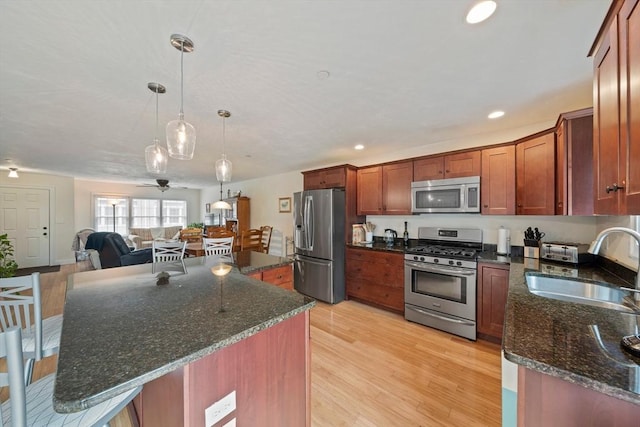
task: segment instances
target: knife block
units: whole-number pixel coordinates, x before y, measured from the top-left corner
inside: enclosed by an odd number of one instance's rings
[[[533,239],[524,239],[524,258],[531,258],[538,259],[540,252],[540,241]]]

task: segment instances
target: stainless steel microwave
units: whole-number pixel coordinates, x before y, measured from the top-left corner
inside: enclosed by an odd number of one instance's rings
[[[480,176],[465,177],[414,182],[411,184],[412,204],[412,212],[415,214],[428,213],[476,213],[480,212]]]

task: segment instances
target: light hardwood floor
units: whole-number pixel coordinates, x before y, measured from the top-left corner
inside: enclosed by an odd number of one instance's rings
[[[406,321],[402,316],[350,301],[334,305],[319,303],[311,312],[312,367],[312,425],[316,427],[333,426],[499,426],[501,422],[501,382],[500,346],[482,341],[474,342]],[[62,313],[67,275],[75,271],[75,266],[62,266],[59,273],[49,273],[41,275],[44,316]],[[36,364],[34,374],[36,379],[55,371],[55,355]],[[133,425],[127,413],[123,411],[112,422],[112,427],[129,427]],[[6,390],[2,390],[0,396],[4,401],[7,396]]]

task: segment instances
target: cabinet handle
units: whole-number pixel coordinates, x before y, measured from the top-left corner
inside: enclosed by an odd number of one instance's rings
[[[445,173],[450,173],[450,170],[445,170]]]
[[[624,189],[624,186],[619,186],[617,185],[619,184],[615,183],[611,186],[607,186],[605,189],[605,190],[607,194],[611,192],[616,192],[619,190]]]
[[[521,208],[523,205],[521,204],[516,205]]]
[[[484,208],[488,208],[488,205],[484,204],[486,205],[483,205]]]

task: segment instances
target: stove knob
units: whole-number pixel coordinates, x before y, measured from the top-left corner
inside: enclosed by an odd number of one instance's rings
[[[424,262],[425,260],[425,258],[424,257],[420,257],[420,261]]]
[[[419,257],[417,256],[415,256],[413,257],[414,261],[418,261],[419,259]]]
[[[436,258],[432,261],[435,263],[439,263],[439,259]]]
[[[454,261],[450,260],[449,263],[449,265],[454,265]]]
[[[457,261],[457,263],[455,263],[459,266],[462,266],[462,262],[461,261]]]

